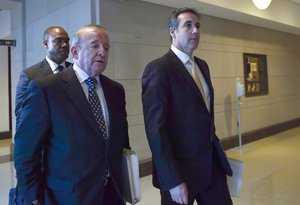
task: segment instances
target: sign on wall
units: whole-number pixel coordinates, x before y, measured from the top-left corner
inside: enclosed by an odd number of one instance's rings
[[[0,47],[1,45],[6,46],[16,46],[16,40],[10,40],[4,39],[0,39]]]

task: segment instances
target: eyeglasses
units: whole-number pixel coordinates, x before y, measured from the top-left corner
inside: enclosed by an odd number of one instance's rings
[[[63,46],[61,45],[65,44],[69,45],[69,39],[57,38],[53,40],[52,43],[56,44],[58,46]]]

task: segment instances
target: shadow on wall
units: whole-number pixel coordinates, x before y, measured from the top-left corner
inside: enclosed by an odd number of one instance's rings
[[[231,95],[227,95],[225,98],[224,103],[225,119],[226,119],[225,121],[228,132],[228,136],[233,136],[232,129],[232,99]]]

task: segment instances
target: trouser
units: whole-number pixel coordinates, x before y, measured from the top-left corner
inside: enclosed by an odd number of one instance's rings
[[[198,191],[188,190],[189,194],[188,198],[189,202],[188,205],[193,205],[194,201],[196,200],[199,205],[232,205],[232,202],[227,184],[227,178],[225,173],[220,165],[218,157],[216,157],[213,151],[213,163],[211,180],[209,185],[207,189],[203,191]],[[172,199],[169,191],[161,191],[161,205],[178,205],[178,203],[174,202]]]
[[[125,205],[125,203],[120,197],[117,192],[113,183],[112,179],[110,178],[107,183],[105,187],[104,194],[104,196],[103,205]]]

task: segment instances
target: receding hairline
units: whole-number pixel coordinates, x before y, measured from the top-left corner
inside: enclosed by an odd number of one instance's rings
[[[76,32],[73,37],[72,44],[73,45],[77,45],[77,47],[80,43],[81,39],[83,36],[84,35],[86,35],[86,31],[92,30],[90,31],[97,30],[98,30],[104,33],[108,36],[108,34],[103,26],[95,24],[84,24],[86,25],[82,25]]]

